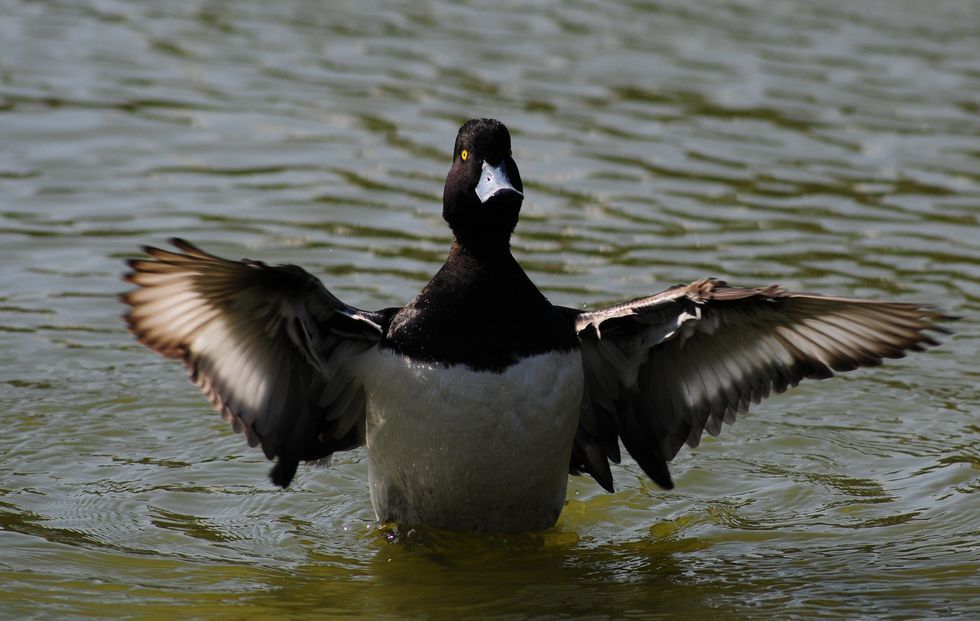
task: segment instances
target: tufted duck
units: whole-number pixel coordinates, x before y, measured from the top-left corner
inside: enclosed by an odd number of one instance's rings
[[[588,312],[554,306],[537,289],[511,254],[509,243],[523,200],[523,187],[506,127],[496,120],[470,120],[459,129],[443,195],[443,215],[455,235],[445,264],[409,305],[369,313],[343,303],[301,267],[221,259],[179,239],[171,240],[179,252],[147,247],[151,259],[132,260],[126,279],[138,287],[123,295],[130,329],[146,347],[186,363],[191,378],[232,426],[276,462],[269,475],[277,486],[288,487],[300,461],[320,460],[338,451],[367,446],[371,498],[379,520],[463,530],[512,531],[543,529],[555,524],[564,503],[568,474],[589,473],[605,490],[614,490],[609,463],[620,462],[620,442],[650,478],[665,489],[673,486],[667,465],[684,443],[696,447],[704,430],[714,435],[753,404],[806,378],[822,378],[938,344],[926,331],[948,332],[934,323],[947,317],[922,305],[787,292],[779,287],[741,288],[708,278],[614,306]]]

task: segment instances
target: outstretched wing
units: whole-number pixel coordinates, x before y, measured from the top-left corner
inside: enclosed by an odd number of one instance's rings
[[[123,278],[139,287],[120,297],[131,308],[124,319],[142,344],[167,357],[183,359],[191,379],[235,430],[244,433],[250,445],[261,444],[267,458],[279,460],[270,473],[273,483],[285,487],[291,482],[300,460],[314,460],[364,443],[365,399],[361,383],[345,372],[345,361],[375,344],[382,335],[383,316],[348,307],[329,292],[317,279],[296,265],[271,266],[255,261],[229,261],[204,252],[184,240],[172,240],[181,253],[149,247],[143,248],[152,258],[129,261],[132,271]]]
[[[840,371],[881,364],[883,358],[901,358],[905,352],[939,344],[926,331],[947,332],[934,321],[951,318],[920,305],[787,292],[780,288],[734,288],[719,280],[707,279],[680,285],[653,296],[590,312],[576,313],[574,319],[582,347],[585,376],[585,392],[581,422],[572,455],[572,472],[589,472],[605,489],[613,491],[608,461],[619,462],[618,438],[651,479],[663,487],[673,487],[667,465],[684,443],[696,447],[704,430],[717,436],[724,422],[731,423],[751,405],[806,378],[827,378]]]

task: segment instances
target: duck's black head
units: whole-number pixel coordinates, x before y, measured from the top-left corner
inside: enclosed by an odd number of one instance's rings
[[[480,248],[507,249],[511,235],[517,223],[523,199],[523,186],[518,168],[511,156],[511,139],[507,128],[495,119],[474,119],[466,122],[459,130],[454,147],[453,163],[446,180],[443,201],[443,217],[448,222],[460,244],[475,250]]]

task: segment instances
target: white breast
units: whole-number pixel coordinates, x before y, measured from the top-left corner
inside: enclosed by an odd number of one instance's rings
[[[564,503],[572,441],[579,422],[584,374],[579,351],[543,354],[527,358],[500,373],[474,371],[462,366],[451,367],[415,362],[393,352],[372,349],[359,360],[369,400],[366,431],[372,501],[379,520],[411,524],[424,524],[446,528],[505,531],[543,529],[555,523]]]

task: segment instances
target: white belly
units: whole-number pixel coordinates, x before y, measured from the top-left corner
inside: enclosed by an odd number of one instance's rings
[[[572,442],[579,423],[583,380],[580,352],[544,354],[528,358],[500,373],[476,372],[462,366],[450,367],[414,362],[398,354],[375,349],[365,353],[362,359],[368,402],[366,433],[372,501],[379,520],[463,530],[509,531],[543,529],[554,524],[564,504]]]

